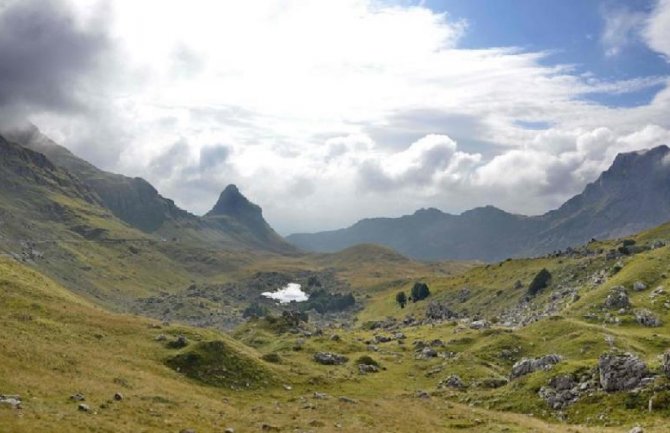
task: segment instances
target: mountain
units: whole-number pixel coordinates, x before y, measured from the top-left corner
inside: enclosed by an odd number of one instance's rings
[[[72,174],[95,193],[103,205],[118,218],[133,227],[145,232],[166,239],[174,239],[202,244],[210,247],[241,250],[265,250],[275,252],[295,253],[296,248],[284,241],[263,219],[260,207],[251,203],[234,188],[237,194],[227,188],[213,210],[204,217],[194,215],[180,208],[171,200],[164,197],[146,180],[138,177],[130,177],[105,171],[78,157],[40,132],[33,124],[2,133],[8,138],[26,148],[45,155],[53,164]],[[223,206],[230,209],[226,212],[216,212]],[[239,209],[231,207],[235,201],[237,196]],[[230,202],[225,204],[226,196]]]
[[[421,209],[413,214],[397,218],[381,218],[365,219],[345,229],[309,234],[294,234],[287,237],[290,242],[303,249],[324,252],[333,252],[361,243],[375,243],[388,246],[409,257],[429,260],[454,259],[495,261],[511,257],[538,255],[584,243],[593,238],[603,239],[624,236],[658,225],[670,219],[670,147],[660,146],[650,150],[619,154],[609,169],[594,182],[586,186],[583,192],[569,200],[559,208],[542,215],[533,217],[512,214],[491,206],[473,209],[456,216],[436,209]]]
[[[231,184],[224,189],[215,205],[201,220],[209,227],[214,228],[230,233],[236,233],[240,241],[263,248],[279,252],[293,252],[298,251],[293,248],[280,236],[270,226],[263,217],[261,207],[251,202],[241,193],[236,185]]]

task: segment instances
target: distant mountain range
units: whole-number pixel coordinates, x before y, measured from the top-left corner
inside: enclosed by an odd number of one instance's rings
[[[374,243],[388,246],[409,257],[428,260],[457,259],[495,261],[511,257],[533,256],[584,243],[593,238],[604,239],[625,236],[670,221],[670,148],[664,145],[649,150],[619,154],[609,169],[594,182],[587,185],[582,193],[570,199],[559,208],[538,216],[527,216],[512,214],[491,206],[476,208],[455,216],[433,208],[419,210],[413,214],[395,218],[375,218],[362,220],[347,228],[319,233],[290,235],[286,239],[302,249],[323,252],[334,252],[357,244]]]
[[[294,253],[298,250],[287,242],[273,230],[263,217],[261,208],[247,200],[234,185],[230,185],[223,191],[219,200],[212,210],[203,217],[196,216],[180,208],[171,200],[164,197],[147,181],[138,177],[133,178],[104,171],[76,156],[64,147],[57,144],[43,134],[34,126],[28,125],[19,129],[2,132],[2,149],[7,153],[15,154],[23,152],[16,145],[33,152],[24,152],[32,158],[42,158],[46,164],[58,169],[89,193],[90,200],[107,209],[116,217],[134,228],[161,238],[190,241],[210,247],[238,250],[243,249],[267,251],[281,253]],[[12,181],[8,176],[1,176],[0,182],[6,186]],[[34,170],[33,166],[20,168],[24,171]],[[6,161],[0,161],[3,165],[13,165]],[[0,160],[5,156],[0,152]],[[14,166],[19,169],[15,161]]]

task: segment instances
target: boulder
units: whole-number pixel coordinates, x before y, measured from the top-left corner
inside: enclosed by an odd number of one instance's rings
[[[464,382],[462,380],[458,375],[451,375],[439,383],[438,386],[440,388],[447,388],[464,389],[466,386]]]
[[[610,292],[604,302],[604,306],[609,309],[625,309],[630,307],[630,303],[629,298],[624,287],[619,286],[611,288]]]
[[[470,328],[473,329],[477,330],[486,329],[490,328],[491,325],[489,321],[482,319],[483,320],[478,320],[474,321],[470,324]]]
[[[380,371],[378,366],[374,365],[366,364],[359,364],[358,366],[360,374],[376,373]]]
[[[419,359],[427,359],[437,357],[438,355],[437,351],[431,347],[424,347],[420,352],[418,356]]]
[[[90,406],[84,403],[80,403],[78,406],[78,410],[84,412],[89,412],[91,411]]]
[[[22,407],[22,401],[20,396],[18,395],[0,395],[0,406],[8,406],[14,409],[21,409]]]
[[[650,311],[646,309],[641,309],[636,311],[635,312],[635,317],[637,322],[641,325],[647,327],[659,327],[662,323],[660,319]]]
[[[561,356],[557,354],[550,354],[537,358],[524,358],[514,364],[512,368],[511,375],[512,378],[517,378],[534,372],[540,370],[547,370],[551,368],[562,360]]]
[[[599,369],[600,386],[607,392],[624,391],[633,389],[639,386],[644,378],[648,376],[649,374],[646,364],[636,356],[630,353],[620,354],[607,353],[600,356],[598,365]]]
[[[320,364],[325,365],[340,365],[346,363],[349,359],[345,356],[329,352],[316,352],[313,357],[314,361]]]
[[[644,283],[640,281],[636,281],[633,285],[633,290],[636,291],[642,291],[647,289],[647,285]]]
[[[434,320],[446,320],[456,318],[458,315],[451,310],[443,303],[435,301],[431,301],[428,305],[427,309],[425,314],[427,319]]]

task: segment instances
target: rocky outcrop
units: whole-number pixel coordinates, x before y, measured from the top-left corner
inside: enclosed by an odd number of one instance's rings
[[[548,386],[544,386],[539,390],[538,395],[545,400],[550,407],[556,410],[563,409],[578,400],[580,393],[578,382],[570,375],[560,375],[551,379]]]
[[[650,311],[646,309],[641,309],[636,311],[635,312],[635,317],[637,322],[641,325],[647,327],[659,327],[662,323],[660,319]]]
[[[316,352],[313,357],[314,361],[320,364],[325,365],[340,365],[345,363],[349,360],[346,356],[333,353],[329,352]]]
[[[446,304],[435,301],[431,301],[426,310],[426,318],[430,320],[436,320],[440,321],[453,319],[459,316],[449,308]]]
[[[611,289],[610,292],[606,298],[604,304],[605,307],[609,309],[625,309],[631,306],[628,295],[625,289],[621,286],[616,286]]]
[[[511,375],[512,378],[516,378],[541,370],[547,370],[551,368],[562,360],[561,356],[557,354],[549,354],[538,358],[524,358],[514,364],[512,368]]]
[[[649,376],[649,372],[645,363],[636,356],[630,353],[620,354],[607,353],[600,356],[598,365],[600,384],[603,390],[607,392],[611,392],[631,390],[643,384],[644,379]]]
[[[462,389],[466,388],[466,385],[458,375],[452,375],[441,381],[438,385],[438,388],[447,388]]]

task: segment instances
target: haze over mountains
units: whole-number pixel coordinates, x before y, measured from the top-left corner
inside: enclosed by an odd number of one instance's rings
[[[325,252],[335,251],[360,243],[375,243],[385,245],[413,258],[429,260],[454,259],[475,259],[494,261],[514,257],[541,255],[552,251],[582,244],[593,238],[602,239],[624,236],[662,223],[670,219],[670,148],[664,145],[649,150],[619,154],[609,169],[577,195],[557,209],[538,216],[527,216],[512,214],[491,206],[476,208],[455,216],[433,208],[419,210],[413,214],[397,218],[375,218],[362,220],[347,228],[327,232],[295,234],[286,237],[290,242],[306,250]]]

